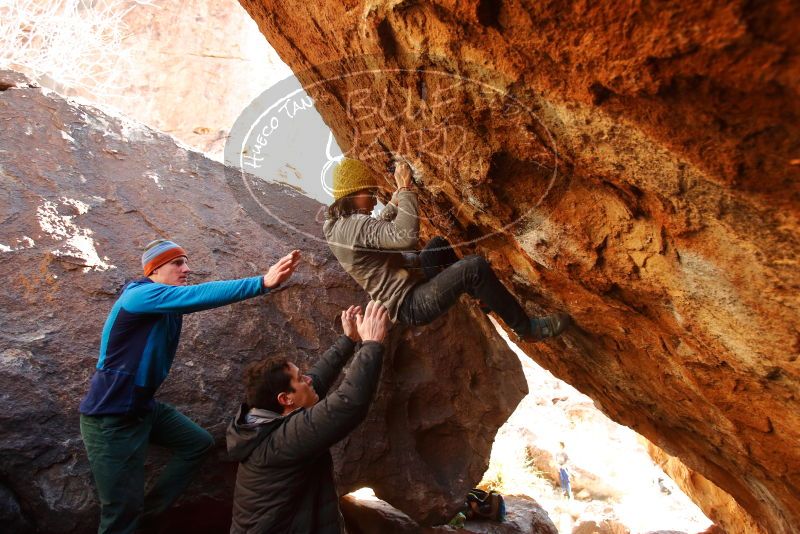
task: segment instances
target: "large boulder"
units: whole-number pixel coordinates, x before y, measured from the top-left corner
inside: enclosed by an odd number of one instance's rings
[[[421,527],[407,515],[382,500],[375,498],[363,499],[349,494],[341,497],[340,506],[347,528],[348,533],[355,534],[367,534],[375,532],[380,532],[386,534],[417,534]]]
[[[545,509],[541,507],[537,501],[529,497],[523,496],[505,496],[506,516],[504,522],[470,520],[465,523],[464,533],[487,534],[520,534],[524,533],[539,534],[558,534],[558,531]]]
[[[503,522],[484,520],[467,520],[459,527],[443,525],[430,527],[423,527],[395,508],[380,499],[359,497],[353,494],[342,496],[341,506],[349,534],[370,534],[374,533],[395,534],[431,534],[448,532],[466,534],[559,534],[546,511],[532,498],[524,496],[505,496],[506,516]]]
[[[381,381],[388,386],[381,389],[367,420],[334,450],[334,456],[339,466],[339,490],[346,493],[368,485],[379,496],[424,525],[441,523],[452,516],[470,489],[476,485],[488,467],[488,457],[498,428],[518,404],[520,392],[528,390],[518,362],[503,347],[494,327],[485,317],[475,321],[474,310],[458,308],[423,329],[408,329],[392,341],[392,353]],[[442,350],[451,355],[445,359],[441,355]],[[506,398],[506,385],[511,396]]]
[[[158,394],[209,430],[218,441],[210,460],[166,522],[192,532],[225,532],[229,519],[235,465],[225,460],[224,429],[242,397],[241,376],[245,364],[278,353],[303,364],[311,363],[338,336],[337,313],[349,303],[366,304],[367,297],[344,272],[321,240],[302,236],[321,234],[314,217],[321,205],[285,187],[258,182],[248,191],[227,179],[222,165],[177,145],[170,137],[118,116],[72,102],[33,85],[16,73],[0,70],[0,277],[0,443],[0,519],[11,531],[86,532],[96,528],[98,506],[78,425],[78,407],[96,363],[102,324],[124,282],[139,276],[142,245],[157,237],[172,237],[189,251],[193,282],[249,276],[264,272],[273,261],[293,248],[302,249],[304,260],[288,284],[268,296],[185,317],[181,345],[170,375]],[[364,424],[336,450],[336,467],[343,489],[370,485],[379,494],[394,497],[418,519],[449,517],[486,470],[493,437],[527,390],[518,359],[494,332],[490,321],[473,305],[460,305],[429,328],[395,329],[376,401]],[[273,215],[247,213],[238,203],[252,193]],[[164,452],[153,451],[151,468],[163,462]]]
[[[609,416],[639,432],[726,491],[770,533],[789,533],[800,523],[800,302],[797,297],[800,284],[800,97],[800,13],[789,0],[637,4],[622,8],[615,2],[419,1],[376,0],[322,1],[240,0],[271,44],[300,77],[342,148],[381,171],[392,151],[414,159],[421,171],[421,204],[427,233],[440,233],[491,258],[502,279],[532,311],[567,309],[577,324],[560,342],[524,348],[532,358],[594,399]]]

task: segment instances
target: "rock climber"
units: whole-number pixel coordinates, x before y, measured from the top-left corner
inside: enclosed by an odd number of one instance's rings
[[[445,313],[464,292],[478,299],[485,308],[496,313],[523,341],[540,341],[561,334],[570,322],[569,314],[561,313],[529,318],[522,307],[498,279],[486,259],[475,254],[459,260],[444,237],[434,237],[420,253],[408,254],[417,248],[419,227],[417,196],[410,166],[402,162],[396,166],[394,174],[397,189],[379,217],[370,216],[377,203],[377,181],[371,169],[360,160],[345,158],[334,168],[333,177],[334,202],[328,208],[323,228],[324,235],[332,251],[343,267],[372,298],[386,306],[393,321],[409,325],[425,325]]]
[[[171,405],[154,400],[154,395],[169,373],[179,341],[183,314],[214,308],[269,293],[292,275],[300,259],[300,252],[294,251],[277,261],[264,276],[187,285],[190,272],[186,250],[172,241],[158,240],[150,243],[142,255],[143,278],[127,284],[113,306],[103,328],[98,362],[86,396],[80,404],[80,429],[99,496],[101,512],[98,533],[132,533],[140,526],[150,523],[169,507],[182,492],[198,469],[206,453],[215,443],[210,434]],[[173,454],[152,489],[144,496],[144,464],[149,443],[167,447]]]
[[[310,370],[305,374],[293,363],[282,357],[273,357],[256,363],[247,368],[244,380],[246,400],[228,427],[227,444],[229,455],[240,462],[235,485],[231,533],[255,533],[338,534],[344,530],[334,482],[332,459],[328,448],[346,436],[363,421],[376,390],[381,370],[384,348],[382,344],[390,324],[386,308],[371,301],[363,314],[360,307],[352,306],[340,314],[344,333]],[[358,345],[361,344],[341,384],[332,393],[327,392]]]

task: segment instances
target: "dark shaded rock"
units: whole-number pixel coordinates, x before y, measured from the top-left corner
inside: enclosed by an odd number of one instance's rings
[[[509,496],[505,498],[507,514],[505,522],[479,521],[473,520],[465,522],[463,528],[450,527],[443,525],[432,527],[421,527],[409,517],[382,500],[376,499],[359,499],[347,494],[341,500],[342,511],[347,523],[348,533],[353,534],[370,534],[374,533],[395,534],[407,534],[449,532],[468,534],[559,534],[545,510],[541,508],[535,500],[522,496]]]
[[[164,524],[192,526],[193,532],[218,532],[228,525],[235,465],[226,461],[223,432],[243,394],[240,385],[242,367],[256,359],[281,353],[302,365],[313,361],[338,335],[337,315],[344,305],[366,302],[367,296],[350,280],[326,248],[314,217],[321,205],[287,188],[259,183],[252,194],[271,205],[273,214],[293,222],[295,229],[246,213],[237,200],[245,193],[226,181],[223,166],[176,145],[171,138],[132,122],[31,87],[17,74],[0,70],[0,81],[10,88],[0,92],[0,276],[0,448],[0,476],[35,529],[50,533],[93,531],[99,509],[79,431],[77,408],[95,366],[102,323],[123,283],[139,276],[141,247],[156,237],[172,237],[189,251],[192,282],[257,275],[293,247],[303,250],[305,260],[289,283],[271,295],[211,311],[186,316],[179,353],[157,398],[175,405],[211,432],[218,444],[198,478]],[[418,488],[427,498],[401,502],[423,518],[447,517],[487,468],[493,435],[527,391],[518,360],[492,329],[488,319],[472,306],[459,306],[432,327],[395,331],[377,401],[365,424],[337,450],[337,474],[345,487],[370,486],[380,495],[397,496],[399,486]],[[166,456],[155,447],[150,456],[148,482]]]
[[[25,532],[31,529],[31,525],[28,520],[24,517],[18,501],[16,495],[4,485],[0,484],[0,525],[3,525],[4,532],[11,533]]]
[[[410,329],[394,340],[391,362],[382,377],[387,387],[381,390],[366,424],[361,426],[335,449],[334,457],[340,464],[339,491],[345,493],[367,485],[382,499],[405,512],[421,524],[428,525],[445,522],[463,503],[464,497],[471,488],[462,489],[471,480],[480,479],[488,466],[485,459],[477,457],[471,449],[476,446],[489,452],[493,439],[478,445],[477,436],[494,436],[491,422],[501,413],[511,413],[519,401],[516,392],[527,387],[519,383],[516,369],[519,363],[504,352],[491,349],[496,343],[494,326],[487,321],[474,321],[472,312],[460,307],[430,325],[424,336],[416,329]],[[491,374],[506,377],[507,383],[487,382],[488,376],[480,369],[491,369]],[[407,471],[415,473],[416,483],[393,484],[382,481],[405,480]],[[375,479],[379,472],[381,485],[363,484],[364,480]],[[440,349],[448,350],[455,358],[441,358]],[[471,432],[475,437],[468,446],[464,441]],[[506,386],[510,388],[510,399],[505,396]],[[418,490],[436,487],[436,491]]]
[[[534,499],[523,496],[506,496],[505,499],[507,512],[505,521],[501,523],[486,521],[466,521],[464,532],[479,534],[513,534],[517,533],[548,534],[558,534],[558,531],[547,513]]]
[[[417,534],[420,530],[420,526],[407,515],[380,499],[371,499],[367,500],[359,499],[351,495],[345,495],[340,500],[341,509],[347,528],[348,534],[367,534],[379,532],[385,534]]]

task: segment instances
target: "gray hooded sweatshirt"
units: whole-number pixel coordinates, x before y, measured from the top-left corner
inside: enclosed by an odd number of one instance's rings
[[[398,205],[388,204],[381,213],[379,218],[361,214],[326,220],[323,226],[323,232],[332,251],[342,266],[370,296],[372,300],[380,302],[386,307],[392,321],[396,322],[399,310],[403,300],[413,287],[423,281],[420,273],[412,267],[416,258],[416,254],[402,254],[417,249],[419,233],[418,206],[416,193],[409,191],[401,191],[394,196]]]
[[[312,378],[314,388],[321,400],[311,408],[303,408],[286,415],[243,405],[228,427],[226,439],[229,456],[239,462],[235,487],[231,533],[302,533],[341,534],[343,527],[333,475],[333,466],[329,448],[349,434],[365,417],[378,385],[384,349],[381,344],[374,342],[364,343],[354,358],[341,384],[332,393],[326,394],[354,349],[353,341],[342,335],[308,373]]]

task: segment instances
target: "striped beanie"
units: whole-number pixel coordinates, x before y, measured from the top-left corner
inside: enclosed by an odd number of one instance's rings
[[[150,276],[154,270],[176,258],[187,255],[183,248],[170,240],[159,239],[151,242],[146,246],[142,258],[142,265],[145,276]]]
[[[367,189],[372,189],[378,187],[377,181],[371,169],[363,162],[355,159],[345,158],[334,168],[333,175],[333,190],[334,200],[338,200],[352,193]]]

